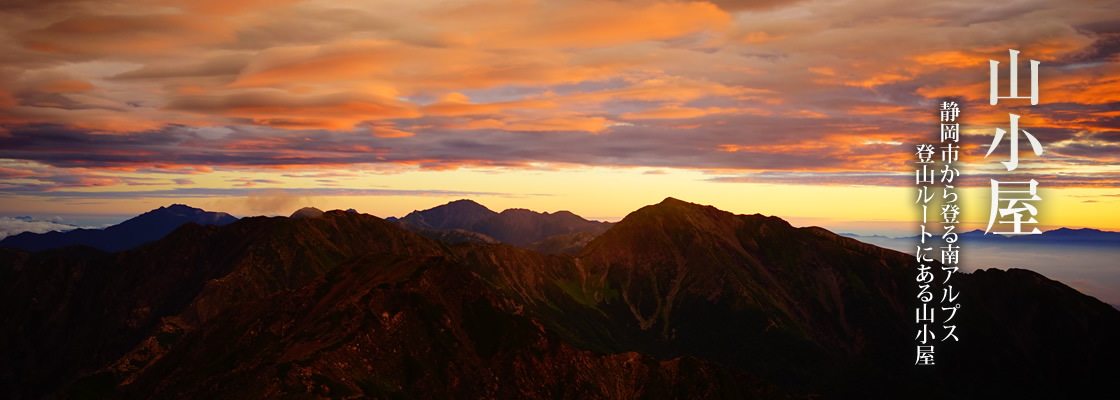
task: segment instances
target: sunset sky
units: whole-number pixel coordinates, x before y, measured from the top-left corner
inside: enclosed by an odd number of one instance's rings
[[[798,1],[410,1],[120,0],[8,0],[0,4],[0,215],[76,221],[98,215],[129,216],[175,202],[242,216],[290,213],[299,207],[352,208],[386,218],[468,197],[495,209],[569,210],[587,218],[613,220],[670,196],[739,213],[761,213],[844,232],[916,234],[913,171],[915,144],[938,142],[938,103],[948,99],[961,103],[965,217],[971,228],[987,225],[991,176],[1006,177],[1007,142],[984,159],[997,127],[1008,129],[1009,113],[1021,114],[1020,127],[1038,138],[1046,151],[1037,158],[1021,140],[1018,176],[1035,177],[1043,188],[1039,216],[1043,229],[1061,226],[1120,229],[1120,3],[1099,1]],[[1020,50],[1020,82],[1026,87],[1028,59],[1041,60],[1039,105],[1007,100],[988,105],[988,62],[998,60],[1005,75],[1009,49]]]

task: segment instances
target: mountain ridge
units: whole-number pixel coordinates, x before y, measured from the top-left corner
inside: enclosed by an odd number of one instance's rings
[[[971,241],[1009,243],[1035,243],[1039,242],[1060,243],[1084,243],[1091,244],[1115,242],[1120,242],[1120,232],[1102,230],[1091,228],[1072,228],[1062,227],[1037,234],[1021,235],[1004,235],[984,232],[983,230],[977,229],[960,233],[961,237]],[[863,238],[887,240],[918,240],[919,236],[890,237],[882,235],[863,235],[851,233],[844,233],[840,235],[855,238]]]
[[[114,252],[132,248],[162,238],[180,226],[189,222],[203,224],[226,225],[238,219],[224,212],[210,212],[180,204],[173,204],[169,206],[163,206],[136,216],[118,224],[101,229],[87,229],[81,228],[64,232],[54,231],[42,234],[26,232],[0,239],[0,247],[16,248],[31,251],[38,251],[75,245],[85,245],[109,252]]]
[[[457,242],[473,242],[486,243],[494,241],[525,247],[529,247],[557,236],[586,233],[594,236],[606,231],[613,224],[604,222],[587,220],[569,211],[563,210],[552,213],[534,211],[522,208],[509,208],[497,213],[472,200],[462,199],[421,211],[414,211],[401,218],[393,220],[403,227],[430,237]],[[556,251],[574,252],[579,250],[573,247],[583,240],[578,240],[561,247]],[[481,236],[464,235],[463,231],[472,232]]]
[[[30,398],[52,392],[59,397],[99,391],[109,398],[153,397],[276,398],[291,394],[316,397],[436,395],[600,398],[605,397],[693,398],[882,397],[940,398],[957,393],[980,397],[1009,393],[1031,397],[1096,390],[1115,369],[1108,360],[1119,354],[1109,332],[1120,327],[1120,312],[1039,274],[1018,270],[956,275],[962,287],[962,344],[945,344],[944,367],[923,370],[898,367],[912,365],[913,256],[860,243],[819,228],[794,228],[781,218],[733,214],[710,207],[668,199],[635,211],[587,245],[578,256],[550,255],[501,244],[449,244],[427,238],[372,216],[331,210],[316,218],[253,217],[222,227],[187,224],[158,242],[132,250],[78,262],[58,253],[0,252],[0,262],[16,265],[0,282],[13,301],[0,305],[7,319],[0,338],[25,350],[0,349],[1,368],[0,388]],[[88,341],[67,344],[61,326],[67,336]],[[1068,354],[1080,363],[1057,362]]]

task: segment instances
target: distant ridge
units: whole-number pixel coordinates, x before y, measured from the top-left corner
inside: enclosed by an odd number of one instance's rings
[[[75,245],[89,246],[108,252],[114,252],[132,248],[148,242],[160,239],[184,224],[193,222],[202,225],[215,225],[220,226],[235,222],[237,218],[223,212],[211,212],[179,204],[173,205],[152,210],[123,222],[103,229],[77,229],[65,232],[32,233],[26,232],[8,237],[0,241],[0,247],[12,248],[30,251],[38,251]]]
[[[568,211],[547,212],[541,213],[525,209],[513,208],[498,213],[472,200],[463,199],[455,201],[423,211],[414,211],[399,219],[389,219],[397,222],[404,228],[442,240],[440,236],[449,237],[456,241],[483,243],[495,241],[521,246],[527,246],[559,235],[590,234],[592,238],[604,232],[614,224],[604,222],[590,221]],[[555,245],[546,247],[572,252],[570,246]],[[586,243],[590,239],[585,235],[577,236],[575,243]],[[463,231],[472,232],[480,236],[465,235]],[[456,235],[441,231],[460,231]]]
[[[420,227],[432,229],[468,229],[480,221],[497,216],[497,213],[478,203],[468,199],[462,199],[422,211],[414,211],[400,219]]]
[[[979,229],[960,233],[961,239],[973,242],[993,242],[1010,244],[1017,243],[1037,243],[1044,242],[1050,244],[1091,244],[1120,243],[1120,232],[1106,231],[1089,228],[1076,229],[1063,227],[1038,234],[1016,235],[1004,235],[993,233],[986,233]],[[918,240],[919,236],[912,236],[893,238],[880,235],[863,235],[848,233],[840,234],[847,237],[886,240]]]

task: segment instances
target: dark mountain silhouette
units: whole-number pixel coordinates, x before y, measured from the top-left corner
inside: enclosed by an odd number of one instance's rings
[[[56,390],[76,376],[88,377],[73,384],[74,393],[97,393],[105,375],[88,375],[99,369],[128,382],[146,363],[163,355],[182,336],[231,307],[301,288],[343,262],[368,252],[403,257],[438,254],[442,244],[402,230],[389,223],[368,215],[332,211],[319,218],[252,217],[221,227],[188,223],[156,243],[106,257],[76,260],[53,251],[31,254],[10,250],[3,263],[7,265],[0,288],[9,300],[0,305],[5,321],[0,343],[16,343],[20,345],[0,347],[0,393],[16,393],[10,398],[36,398]]]
[[[0,390],[14,398],[230,398],[674,398],[1083,398],[1111,390],[1120,311],[1038,274],[1022,270],[991,270],[953,276],[961,293],[960,342],[940,344],[937,367],[914,367],[914,256],[869,245],[816,228],[795,228],[779,218],[729,213],[668,198],[633,213],[588,244],[577,256],[550,255],[504,245],[469,243],[452,245],[425,237],[369,215],[332,211],[315,218],[247,218],[223,227],[188,224],[154,244],[119,253],[0,251],[0,293],[5,293],[0,342]]]
[[[471,200],[463,199],[422,211],[414,211],[399,219],[423,228],[434,229],[468,229],[478,222],[498,215],[499,214]]]
[[[313,207],[305,207],[298,210],[291,214],[290,218],[297,219],[314,218],[321,217],[324,213],[323,211],[317,208]]]
[[[1061,228],[1044,232],[1039,235],[1030,235],[1020,236],[1021,240],[1039,240],[1054,243],[1068,242],[1089,244],[1093,243],[1106,244],[1120,244],[1120,232],[1103,231],[1089,228],[1074,229],[1068,228]]]
[[[1088,228],[1075,229],[1067,228],[1060,228],[1055,230],[1045,231],[1040,234],[1020,235],[1002,235],[991,233],[986,234],[979,229],[963,233],[960,237],[965,240],[979,242],[988,242],[1006,244],[1018,244],[1022,243],[1041,244],[1053,244],[1060,245],[1064,244],[1111,245],[1120,244],[1120,232],[1105,231]]]
[[[485,237],[472,237],[461,235],[451,235],[456,242],[488,243],[490,239],[519,246],[526,246],[559,235],[568,235],[585,232],[595,236],[607,230],[613,224],[596,221],[588,221],[568,211],[559,211],[555,213],[540,213],[524,209],[509,209],[496,213],[482,205],[470,200],[459,200],[427,210],[412,212],[397,221],[402,223],[402,227],[436,238],[441,235],[440,230],[457,230],[473,232]]]
[[[132,248],[162,238],[180,226],[189,222],[200,224],[224,225],[234,222],[237,218],[222,212],[210,212],[180,204],[175,204],[167,207],[162,207],[145,213],[116,225],[101,229],[79,229],[63,232],[55,231],[41,234],[26,232],[0,240],[0,246],[31,251],[38,251],[75,245],[89,246],[108,252],[114,252]]]

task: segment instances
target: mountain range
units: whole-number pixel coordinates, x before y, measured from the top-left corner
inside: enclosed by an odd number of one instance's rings
[[[988,233],[978,229],[961,233],[960,238],[969,242],[1012,244],[1037,244],[1098,245],[1120,244],[1120,232],[1106,231],[1089,228],[1074,229],[1070,228],[1059,228],[1038,234],[1016,235],[1004,235]],[[895,238],[876,235],[872,236],[866,236],[846,233],[840,235],[857,239],[884,240],[905,240],[911,242],[919,240],[918,236]]]
[[[505,243],[553,254],[575,254],[591,240],[611,227],[612,223],[587,220],[568,211],[548,212],[541,213],[525,209],[508,209],[499,213],[473,201],[464,199],[455,201],[423,211],[414,211],[399,219],[388,218],[402,227],[429,237],[452,243],[466,242],[479,243]]]
[[[187,223],[159,241],[110,255],[75,247],[36,253],[0,248],[0,316],[0,391],[12,398],[444,398],[914,398],[1083,398],[1110,392],[1120,346],[1113,338],[1120,327],[1120,310],[1029,270],[984,270],[954,275],[962,307],[957,317],[959,342],[939,343],[936,367],[914,367],[915,256],[866,244],[815,227],[796,228],[776,216],[738,215],[670,198],[635,211],[594,238],[575,255],[552,255],[499,243],[445,243],[402,228],[396,223],[353,212],[299,213],[299,218],[250,217],[222,226]],[[455,215],[422,215],[426,230],[476,224],[494,215]]]
[[[586,220],[570,212],[541,213],[524,209],[510,209],[497,213],[471,200],[458,200],[431,209],[413,212],[400,219],[389,217],[388,220],[407,230],[448,243],[506,243],[551,254],[575,254],[593,238],[610,228],[611,223]],[[185,223],[225,225],[238,219],[226,213],[212,212],[183,205],[176,204],[150,211],[119,224],[102,229],[77,229],[44,233],[25,232],[0,240],[0,247],[20,249],[34,252],[83,244],[109,253],[132,248],[161,238]],[[324,212],[313,207],[305,207],[293,213],[290,218],[302,218],[320,216]]]
[[[210,212],[180,204],[176,204],[147,212],[116,225],[100,229],[89,229],[81,228],[63,232],[55,231],[44,233],[36,233],[26,232],[0,239],[0,247],[14,248],[30,251],[39,251],[75,245],[84,245],[108,252],[114,252],[132,248],[142,244],[160,239],[185,223],[223,225],[235,222],[237,218],[222,212]]]

